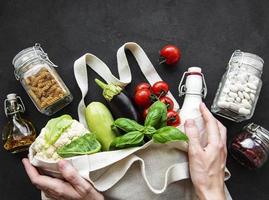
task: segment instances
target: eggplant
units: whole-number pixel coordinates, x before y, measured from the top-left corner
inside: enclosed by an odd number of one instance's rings
[[[126,118],[133,119],[131,120],[139,121],[139,115],[135,107],[130,99],[122,90],[123,90],[120,86],[112,84],[106,84],[103,82],[95,78],[95,82],[103,89],[103,95],[106,100],[111,111],[115,119],[123,117]]]

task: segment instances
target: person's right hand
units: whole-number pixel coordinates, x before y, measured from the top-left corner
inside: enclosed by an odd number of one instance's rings
[[[190,172],[192,181],[199,199],[214,199],[221,200],[225,199],[224,184],[225,167],[227,154],[226,141],[226,128],[216,119],[214,117],[206,107],[203,102],[200,106],[201,112],[206,125],[206,129],[208,136],[208,142],[207,146],[203,148],[200,144],[200,138],[198,130],[193,120],[186,120],[185,127],[185,131],[189,138],[189,148],[188,146],[189,164]]]

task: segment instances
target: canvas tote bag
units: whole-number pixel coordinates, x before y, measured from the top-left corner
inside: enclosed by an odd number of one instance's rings
[[[150,141],[141,147],[138,147],[114,151],[102,152],[90,155],[85,155],[66,159],[78,170],[81,176],[90,182],[96,189],[104,194],[106,199],[127,199],[133,200],[156,199],[173,199],[188,200],[197,199],[191,182],[188,168],[187,149],[187,143],[179,141],[165,144],[156,144]],[[116,78],[111,72],[108,66],[98,58],[92,54],[87,53],[74,62],[74,71],[75,77],[82,94],[82,98],[78,106],[78,111],[79,121],[87,127],[85,116],[85,104],[84,99],[88,92],[88,85],[87,66],[98,74],[108,83],[112,83],[124,87],[130,83],[132,79],[130,67],[126,55],[125,50],[129,50],[135,58],[142,72],[151,85],[158,81],[162,80],[142,48],[137,44],[129,41],[117,50],[117,59],[119,78]],[[49,162],[35,159],[32,151],[30,147],[29,157],[32,164],[43,169],[49,175],[56,177],[60,177],[56,162]],[[201,116],[197,116],[195,120],[199,130],[204,132],[201,122]],[[178,103],[169,91],[167,95],[174,101],[176,111],[179,107]],[[230,177],[230,173],[226,169],[225,180]],[[231,199],[229,193],[225,187],[227,199]],[[184,131],[184,128],[181,124],[178,128]],[[47,198],[42,194],[43,200]]]

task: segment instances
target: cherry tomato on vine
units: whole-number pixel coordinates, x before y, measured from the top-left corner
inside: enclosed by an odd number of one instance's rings
[[[136,104],[137,105],[145,108],[149,106],[151,103],[151,93],[149,89],[142,89],[140,90],[139,90],[135,93],[134,100]]]
[[[167,45],[163,47],[160,52],[160,56],[163,60],[160,63],[160,64],[164,62],[169,65],[175,64],[179,61],[181,57],[181,53],[180,49],[173,45]]]
[[[145,89],[149,89],[150,90],[151,85],[149,83],[143,82],[139,84],[138,84],[135,89],[135,92],[139,91],[137,90]]]
[[[171,110],[167,112],[167,124],[168,126],[172,126],[176,127],[180,125],[180,119],[179,114],[175,111]]]
[[[160,99],[161,103],[162,101],[165,105],[166,103],[167,109],[168,110],[173,110],[174,106],[174,103],[172,99],[166,96],[162,97]]]
[[[169,89],[169,87],[167,83],[163,81],[159,81],[157,82],[151,87],[151,91],[159,98],[166,95],[168,93]]]

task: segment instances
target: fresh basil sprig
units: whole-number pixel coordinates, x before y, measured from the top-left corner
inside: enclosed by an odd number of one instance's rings
[[[167,126],[162,128],[161,128],[157,130],[153,136],[153,138],[154,142],[159,143],[165,143],[171,141],[179,140],[186,141],[188,140],[188,137],[178,129],[172,126]]]
[[[112,129],[116,129],[114,128],[116,127],[126,132],[137,131],[142,131],[144,128],[145,127],[141,125],[135,121],[130,119],[124,118],[117,118],[119,119],[115,120],[112,126]]]
[[[112,128],[118,128],[124,131],[126,133],[123,135],[115,138],[111,144],[109,149],[121,149],[131,147],[139,146],[144,144],[144,137],[153,138],[153,141],[157,143],[165,143],[171,141],[179,140],[183,141],[187,141],[188,137],[178,129],[172,126],[167,126],[167,108],[164,103],[160,102],[161,101],[157,101],[152,104],[150,108],[147,116],[145,120],[144,126],[136,122],[136,121],[125,118],[120,118],[114,121]]]
[[[125,148],[138,146],[144,144],[144,134],[142,132],[138,131],[133,131],[126,133],[127,134],[115,138],[110,145],[110,149],[121,149]]]
[[[147,137],[151,139],[153,134],[157,131],[156,130],[154,127],[150,126],[145,126],[143,130],[142,131]]]
[[[149,111],[146,117],[144,125],[147,126],[151,126],[157,129],[163,127],[167,125],[166,120],[167,122],[167,108],[165,104],[160,101],[156,101],[156,102],[152,104],[152,105],[149,109]]]

